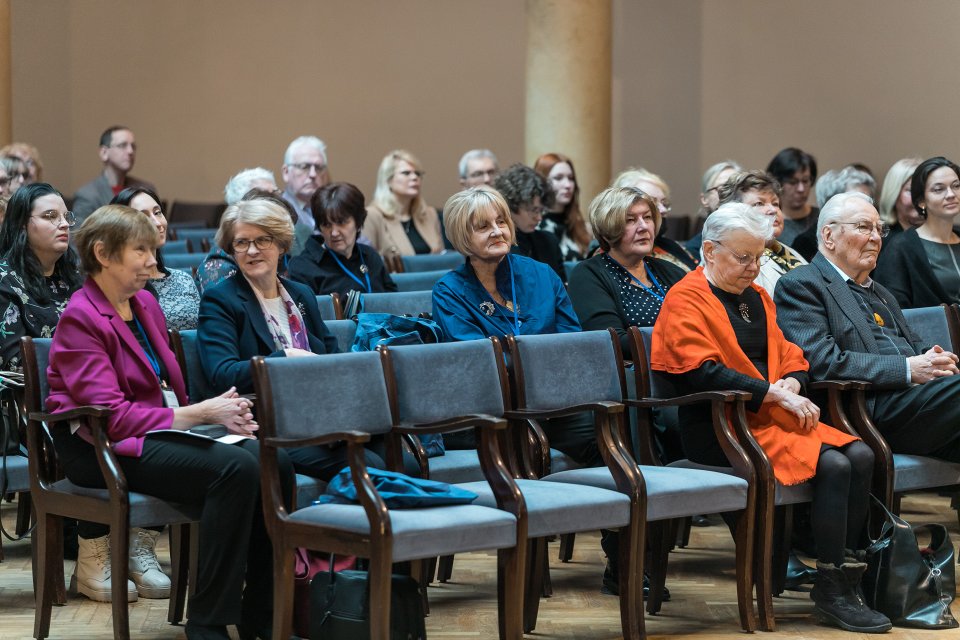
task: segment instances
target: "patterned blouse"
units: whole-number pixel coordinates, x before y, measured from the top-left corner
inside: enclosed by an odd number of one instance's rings
[[[45,279],[51,298],[49,302],[42,304],[35,301],[27,290],[20,275],[9,267],[6,261],[0,261],[0,311],[3,317],[0,327],[0,370],[22,371],[20,348],[20,340],[24,335],[36,338],[48,338],[52,337],[59,319],[73,292],[69,285],[57,273]]]
[[[154,291],[167,322],[168,329],[189,330],[197,328],[200,297],[197,287],[192,277],[187,273],[178,269],[170,269],[166,278],[150,280],[150,284]]]

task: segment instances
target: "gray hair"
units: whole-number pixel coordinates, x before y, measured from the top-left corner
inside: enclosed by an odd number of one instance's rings
[[[864,171],[852,166],[846,166],[841,171],[831,170],[826,172],[818,178],[815,185],[817,206],[822,209],[826,202],[836,195],[854,190],[857,186],[865,186],[874,194],[876,187],[876,182],[874,178]]]
[[[701,185],[701,193],[705,194],[710,187],[712,183],[719,174],[726,170],[732,170],[736,172],[743,172],[742,166],[734,160],[726,160],[717,163],[709,167],[703,174]]]
[[[841,221],[844,217],[850,200],[859,199],[873,206],[874,204],[873,199],[859,191],[850,191],[833,195],[822,207],[818,218],[817,229],[817,239],[818,249],[822,244],[822,229],[826,226],[833,223]]]
[[[765,243],[773,237],[773,217],[762,214],[753,207],[743,203],[729,202],[722,205],[706,219],[702,232],[702,241],[721,242],[731,233],[735,231],[743,231],[757,238],[763,239]],[[701,245],[701,262],[703,262],[703,254]]]
[[[245,169],[230,178],[225,186],[224,190],[225,202],[229,205],[235,204],[241,200],[246,193],[250,191],[254,182],[261,181],[268,181],[273,183],[275,188],[277,185],[274,174],[270,171],[261,167],[255,167],[257,168]]]
[[[293,161],[293,155],[297,148],[304,146],[308,146],[313,148],[319,152],[323,157],[324,163],[328,163],[326,148],[326,144],[322,140],[315,136],[301,136],[292,141],[285,151],[284,158],[284,165],[290,165]]]
[[[460,159],[458,167],[460,179],[466,179],[468,163],[472,160],[476,160],[487,157],[491,159],[495,166],[499,167],[499,163],[495,154],[490,149],[472,149],[464,154]]]

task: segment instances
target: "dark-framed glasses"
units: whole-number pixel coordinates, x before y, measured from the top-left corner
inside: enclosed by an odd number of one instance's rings
[[[235,253],[244,253],[248,252],[251,245],[255,245],[258,250],[263,251],[275,246],[275,239],[270,235],[258,237],[252,240],[248,239],[237,239],[232,242],[232,247]]]
[[[55,226],[59,226],[60,220],[63,219],[69,227],[73,227],[77,222],[75,214],[71,211],[69,211],[62,213],[56,210],[49,210],[41,212],[40,214],[31,217],[43,220]]]
[[[327,165],[316,163],[303,162],[297,163],[291,165],[293,168],[302,173],[308,174],[312,168],[317,174],[321,174],[327,170]]]
[[[768,254],[766,251],[758,256],[754,256],[747,254],[742,255],[735,252],[731,249],[725,246],[719,241],[715,241],[715,244],[721,247],[730,253],[736,260],[741,267],[746,267],[752,264],[756,264],[756,266],[760,267],[766,264],[770,259]]]
[[[856,222],[842,222],[838,221],[831,224],[840,224],[853,226],[855,231],[862,235],[868,236],[875,232],[882,238],[889,236],[890,228],[886,223],[878,223],[874,224],[869,222],[862,221]]]

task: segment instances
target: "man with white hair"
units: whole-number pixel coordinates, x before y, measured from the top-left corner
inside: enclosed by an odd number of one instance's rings
[[[932,456],[960,463],[960,379],[957,356],[938,345],[925,345],[907,324],[894,295],[870,278],[887,230],[869,196],[859,192],[846,192],[832,197],[820,211],[817,227],[819,252],[810,264],[797,268],[780,278],[775,289],[778,323],[788,340],[800,346],[809,362],[811,379],[867,380],[873,384],[866,401],[872,419],[894,452]]]
[[[295,242],[290,255],[298,255],[303,249],[302,236],[319,235],[310,207],[310,203],[314,193],[329,182],[326,146],[324,142],[315,136],[301,136],[292,141],[285,152],[282,172],[285,188],[282,197],[294,207],[298,217]]]
[[[228,206],[235,204],[241,200],[246,193],[253,189],[259,189],[265,191],[278,191],[277,183],[273,172],[261,167],[257,167],[249,169],[245,169],[230,178],[224,189],[225,202]]]
[[[499,174],[499,167],[497,157],[488,149],[472,149],[462,156],[459,163],[459,172],[460,184],[464,189],[481,185],[492,186],[494,181]]]

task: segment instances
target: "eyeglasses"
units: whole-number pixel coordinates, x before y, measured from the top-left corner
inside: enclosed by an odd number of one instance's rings
[[[327,165],[325,164],[302,162],[304,163],[297,163],[290,165],[299,172],[307,174],[312,170],[319,174],[324,173],[327,169]]]
[[[875,231],[882,239],[888,236],[890,232],[890,227],[884,223],[880,223],[874,224],[862,221],[856,222],[841,222],[837,221],[830,224],[841,224],[854,226],[857,233],[867,236],[871,235]]]
[[[723,248],[734,256],[739,265],[744,268],[748,266],[752,263],[759,267],[764,265],[770,260],[769,255],[765,252],[759,256],[754,257],[748,254],[744,255],[741,255],[726,247],[719,241],[715,241],[715,244]]]
[[[491,169],[489,170],[480,170],[469,173],[468,177],[472,179],[477,179],[485,177],[493,178],[497,176],[499,172],[497,169]]]
[[[109,148],[128,149],[136,151],[137,147],[136,143],[132,142],[123,142],[121,143],[111,144],[107,147]]]
[[[41,219],[55,226],[59,226],[60,220],[63,219],[70,228],[76,224],[76,216],[72,211],[68,211],[62,214],[58,211],[54,210],[47,210],[31,218]]]
[[[406,178],[414,176],[421,178],[425,175],[425,172],[420,170],[405,170],[397,172],[397,174]]]
[[[237,239],[232,242],[232,247],[235,253],[244,253],[248,252],[251,245],[255,245],[258,250],[263,251],[275,246],[275,239],[271,236],[261,236],[252,240],[246,239]]]
[[[930,188],[930,193],[934,195],[942,197],[946,194],[948,188],[947,185],[937,184]],[[955,194],[960,194],[960,181],[954,183],[949,185],[949,189]]]
[[[664,198],[656,200],[656,202],[661,213],[670,213],[672,210],[672,204],[670,200]]]

